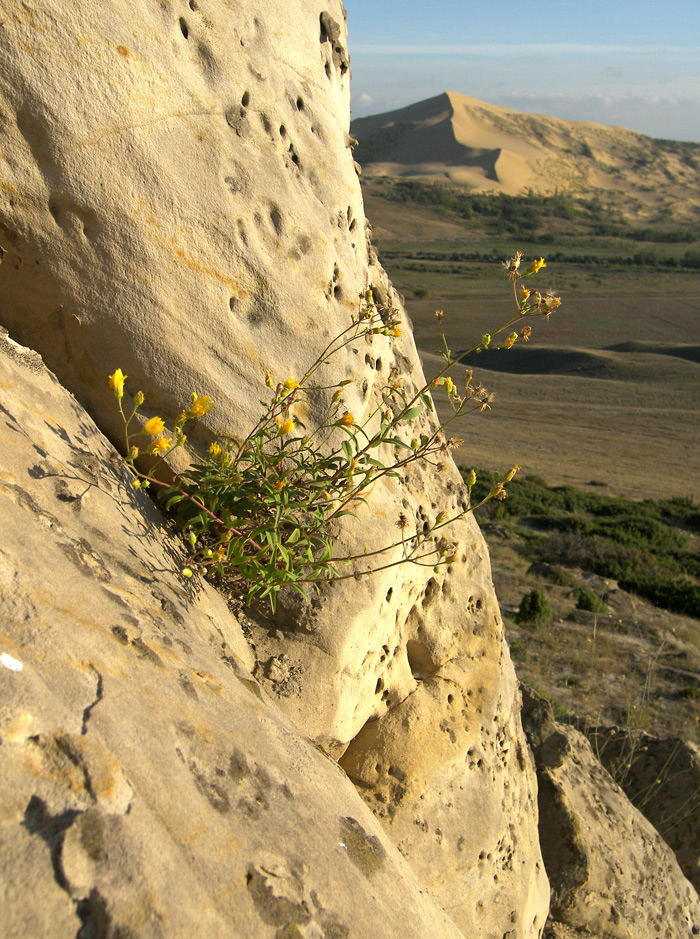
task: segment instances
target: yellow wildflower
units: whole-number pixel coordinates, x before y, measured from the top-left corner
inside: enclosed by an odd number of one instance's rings
[[[286,435],[292,432],[295,426],[295,422],[292,418],[288,418],[279,426],[279,435]]]
[[[355,424],[355,420],[353,416],[350,412],[345,412],[340,420],[341,424],[345,426],[351,426]]]
[[[530,265],[524,273],[523,277],[538,272],[543,268],[547,266],[543,257],[538,258],[540,259],[535,259]]]
[[[295,379],[288,377],[284,382],[284,387],[289,393],[299,387],[299,383]]]
[[[193,403],[189,411],[193,415],[197,417],[202,417],[215,406],[207,394],[200,397],[194,391],[193,393]]]
[[[277,480],[273,485],[273,486],[277,492],[279,492],[284,488],[286,484],[286,480],[280,479],[282,480]]]
[[[152,443],[150,448],[154,454],[159,454],[166,450],[168,450],[172,444],[172,438],[164,437],[160,437]]]
[[[529,297],[531,292],[529,289],[522,287],[520,290],[520,298],[522,302],[525,302]]]
[[[400,338],[402,334],[402,329],[398,326],[393,329],[392,336],[395,338]]]
[[[163,432],[166,427],[162,418],[155,416],[147,421],[144,427],[144,432],[152,436],[157,436]]]
[[[215,460],[219,458],[223,451],[221,447],[218,442],[212,442],[208,449],[209,454],[211,458]]]
[[[265,383],[268,388],[272,388],[273,383],[271,374],[269,370],[266,370],[265,375]]]
[[[123,374],[121,369],[117,368],[114,374],[109,376],[109,385],[114,390],[116,398],[120,401],[123,396],[123,391],[124,383],[127,377]]]

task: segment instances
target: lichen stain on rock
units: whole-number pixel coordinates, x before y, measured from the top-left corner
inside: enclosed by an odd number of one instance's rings
[[[241,684],[242,684],[254,695],[259,699],[262,700],[262,693],[258,683],[251,679],[247,679],[241,676],[236,675]]]
[[[369,835],[356,819],[349,817],[340,817],[340,840],[347,852],[348,858],[359,870],[367,876],[374,874],[383,867],[386,852],[377,836]]]
[[[246,878],[247,888],[260,918],[269,925],[283,927],[285,936],[295,936],[293,927],[308,924],[312,918],[312,913],[303,897],[304,887],[302,876],[296,865],[292,869],[287,862],[281,859],[278,863],[259,865],[250,864]]]

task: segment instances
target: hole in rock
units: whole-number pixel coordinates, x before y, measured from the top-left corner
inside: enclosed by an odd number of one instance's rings
[[[411,671],[414,678],[420,679],[432,673],[435,669],[435,665],[430,654],[424,644],[416,640],[409,640],[406,647],[408,662]]]
[[[182,16],[179,20],[180,29],[184,38],[188,40],[189,33],[189,29],[187,24]]]
[[[250,100],[250,94],[247,90],[243,95],[241,101],[242,106],[246,108],[249,106]]]
[[[302,111],[304,110],[304,102],[302,98],[297,96],[296,103],[297,110]]]
[[[326,62],[325,65],[325,72],[328,78],[330,79],[332,74],[331,72],[331,68],[330,63]]]
[[[388,603],[391,599],[393,593],[393,589],[394,588],[390,587],[386,595],[386,600]]]
[[[189,0],[189,6],[192,11],[196,11],[198,10],[198,6],[196,2],[196,0]]]

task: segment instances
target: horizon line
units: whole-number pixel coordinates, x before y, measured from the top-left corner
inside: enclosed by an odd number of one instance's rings
[[[360,43],[351,45],[351,54],[380,55],[469,55],[530,54],[601,54],[700,53],[700,46],[696,44],[687,46],[669,45],[616,45],[573,43],[536,43],[476,44],[472,43],[454,44],[429,44],[383,45]]]

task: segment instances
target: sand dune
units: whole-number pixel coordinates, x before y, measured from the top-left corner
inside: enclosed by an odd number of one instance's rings
[[[528,114],[488,104],[452,91],[402,109],[353,121],[352,132],[359,142],[356,154],[366,174],[446,180],[478,190],[503,192],[514,196],[531,190],[545,194],[557,192],[585,195],[617,194],[637,203],[642,213],[667,203],[678,218],[700,211],[700,144],[656,140],[626,129]]]
[[[569,347],[538,347],[520,346],[514,353],[503,349],[491,349],[465,356],[461,364],[496,372],[524,375],[563,375],[586,378],[628,382],[647,382],[652,371],[656,382],[663,381],[665,376],[676,381],[681,376],[700,385],[700,349],[696,346],[671,346],[660,348],[650,343],[629,342],[600,350]]]

